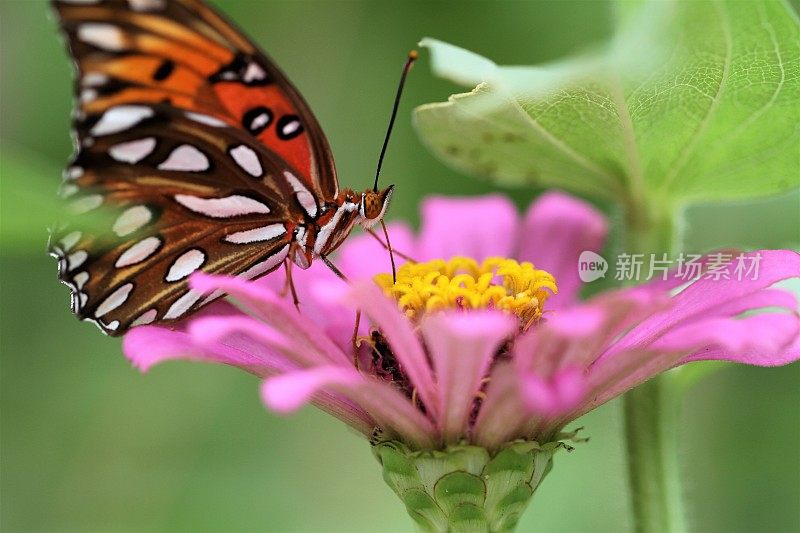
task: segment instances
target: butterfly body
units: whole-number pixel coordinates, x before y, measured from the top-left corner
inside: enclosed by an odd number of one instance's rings
[[[54,2],[77,68],[75,127],[77,149],[61,190],[75,217],[51,235],[50,251],[59,260],[59,276],[72,290],[72,310],[82,319],[95,322],[106,334],[117,335],[136,325],[177,321],[222,295],[202,295],[188,288],[188,276],[197,271],[253,279],[270,273],[289,261],[307,269],[316,257],[325,257],[341,244],[356,224],[371,225],[384,215],[392,190],[340,191],[330,147],[309,107],[284,74],[237,30],[199,0],[64,0]],[[81,214],[101,209],[112,215],[109,229],[81,228]]]

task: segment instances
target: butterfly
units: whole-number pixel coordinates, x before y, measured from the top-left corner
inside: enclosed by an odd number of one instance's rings
[[[51,232],[49,250],[59,261],[59,279],[71,288],[71,310],[81,319],[96,323],[108,335],[119,335],[138,325],[167,323],[184,318],[223,294],[203,295],[189,288],[187,279],[195,271],[254,279],[285,265],[308,268],[315,258],[327,259],[358,223],[366,227],[382,220],[394,187],[368,189],[361,193],[339,188],[332,154],[326,137],[303,97],[272,61],[218,13],[198,0],[57,0],[53,2],[78,73],[75,85],[74,137],[78,148],[65,173],[61,191],[76,219],[99,209],[112,214],[108,229],[83,231],[72,222]],[[408,60],[395,104],[393,119],[403,82],[413,59]]]

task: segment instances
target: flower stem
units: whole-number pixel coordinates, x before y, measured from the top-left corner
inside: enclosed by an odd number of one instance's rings
[[[677,435],[680,399],[673,383],[675,376],[668,372],[652,379],[627,393],[623,398],[624,426],[626,440],[629,483],[636,532],[646,533],[685,531],[685,525],[678,465]],[[623,252],[645,254],[645,263],[651,254],[667,254],[674,258],[675,249],[679,239],[675,230],[675,210],[661,204],[660,208],[630,209],[626,214],[626,234],[623,239]]]
[[[649,381],[626,394],[623,399],[630,490],[636,531],[645,533],[654,532],[672,532],[685,531],[685,527],[677,460],[677,440],[676,429],[680,403],[672,395],[671,376],[666,374]]]

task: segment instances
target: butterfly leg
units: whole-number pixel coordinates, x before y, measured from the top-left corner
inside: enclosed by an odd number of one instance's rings
[[[282,296],[286,295],[287,291],[291,291],[291,293],[295,307],[299,310],[299,300],[293,280],[292,273],[292,262],[287,259],[284,261],[284,265],[286,274],[286,280],[285,285],[282,291]]]
[[[388,251],[390,247],[381,237],[380,235],[376,233],[373,229],[367,228],[365,231],[378,241],[383,248]],[[391,247],[392,252],[398,256],[405,260],[413,263],[417,263],[418,261],[406,254]]]
[[[328,268],[338,277],[347,283],[349,281],[347,277],[326,257],[328,256],[321,255],[319,256]]]

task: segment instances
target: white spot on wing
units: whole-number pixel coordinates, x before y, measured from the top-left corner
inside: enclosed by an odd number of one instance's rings
[[[300,121],[295,119],[290,121],[284,125],[281,130],[282,135],[287,137],[290,136],[298,130],[301,126]]]
[[[153,322],[156,318],[158,313],[156,309],[150,309],[141,315],[133,321],[129,326],[132,327],[149,324]]]
[[[137,11],[153,11],[162,10],[165,8],[165,4],[164,0],[127,0],[132,10]]]
[[[79,189],[77,185],[70,183],[63,183],[59,191],[59,196],[63,198],[67,198],[77,193]]]
[[[270,271],[275,268],[284,261],[288,254],[289,249],[289,245],[286,245],[279,251],[262,262],[257,263],[238,275],[238,277],[249,280]]]
[[[67,270],[71,271],[77,268],[83,264],[88,258],[88,253],[83,250],[79,250],[67,256]]]
[[[289,171],[284,171],[284,175],[295,194],[298,201],[303,208],[310,217],[316,217],[317,211],[317,206],[315,198],[311,193],[293,173]]]
[[[109,149],[109,153],[113,159],[122,162],[133,164],[137,163],[149,155],[156,148],[156,139],[152,137],[120,143],[113,146]]]
[[[76,313],[80,311],[84,307],[88,301],[88,295],[83,292],[73,292],[71,295],[71,307],[72,311]]]
[[[138,242],[133,245],[120,255],[115,264],[115,268],[121,268],[136,264],[145,260],[158,250],[162,242],[158,237],[152,236],[144,239]]]
[[[247,244],[257,242],[267,241],[285,234],[286,230],[282,224],[273,224],[249,230],[237,232],[226,236],[224,240],[231,243],[240,244]]]
[[[125,36],[118,27],[111,24],[101,23],[85,23],[78,27],[77,38],[84,42],[105,50],[112,51],[119,51],[123,50],[125,43]]]
[[[65,179],[72,180],[80,178],[84,172],[84,168],[77,166],[74,166],[67,168],[64,174]]]
[[[162,170],[181,171],[204,171],[208,169],[210,165],[208,158],[198,149],[192,145],[184,144],[173,150],[165,161],[158,165],[158,169]]]
[[[186,313],[202,296],[202,294],[193,290],[189,290],[172,304],[165,314],[163,319],[174,319],[179,317]]]
[[[94,89],[88,88],[82,90],[80,94],[80,101],[83,103],[88,103],[94,100],[98,97],[99,93]]]
[[[238,165],[249,174],[254,177],[261,177],[263,173],[262,167],[256,152],[248,146],[241,144],[230,150],[230,154]]]
[[[138,205],[126,209],[117,219],[111,228],[117,236],[123,237],[136,231],[148,223],[152,217],[152,213],[146,206]]]
[[[79,231],[73,231],[62,238],[60,241],[64,250],[64,251],[68,251],[76,245],[82,237],[82,233]]]
[[[243,81],[247,83],[265,79],[266,73],[262,67],[256,63],[251,61],[248,65],[243,76]]]
[[[177,202],[194,212],[214,218],[223,218],[257,213],[266,214],[270,213],[270,209],[264,204],[249,197],[238,195],[233,195],[221,198],[203,198],[190,195],[179,194],[174,197]]]
[[[96,309],[94,314],[96,318],[101,317],[124,304],[133,288],[133,283],[126,283],[117,289],[102,302]]]
[[[111,134],[123,131],[128,129],[145,119],[153,116],[154,112],[151,108],[139,105],[120,105],[107,110],[89,132],[93,135],[98,136]]]
[[[181,280],[187,277],[202,266],[206,259],[206,255],[201,249],[191,249],[177,258],[171,266],[165,277],[166,281],[173,282]]]
[[[73,278],[74,283],[77,289],[82,289],[89,280],[89,275],[87,271],[82,271],[75,275]]]
[[[248,127],[251,131],[255,131],[260,130],[266,127],[269,123],[271,119],[271,115],[265,111],[259,114],[254,118],[253,118]]]
[[[103,203],[103,196],[99,194],[91,194],[74,201],[70,204],[70,208],[74,215],[82,214],[97,208]]]
[[[227,123],[214,117],[204,114],[197,113],[191,112],[186,112],[186,117],[194,121],[211,126],[216,127],[222,127],[227,126]]]
[[[88,87],[95,87],[103,85],[109,81],[109,77],[104,74],[99,72],[87,72],[81,80],[82,85]]]

